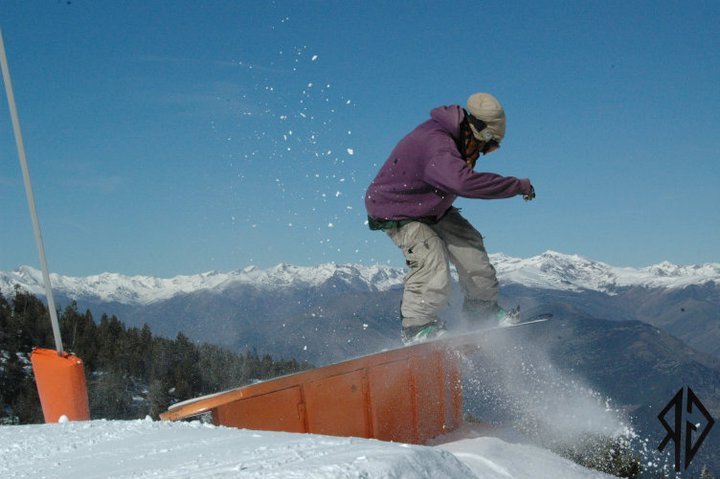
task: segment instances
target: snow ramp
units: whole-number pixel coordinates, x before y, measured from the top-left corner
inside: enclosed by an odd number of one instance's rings
[[[477,338],[467,335],[460,338],[435,341],[386,351],[330,365],[277,378],[176,404],[160,416],[165,420],[180,420],[210,413],[213,424],[248,429],[359,437],[417,444],[424,444],[430,439],[458,429],[462,423],[462,381],[459,356],[455,352],[459,346],[477,344]]]

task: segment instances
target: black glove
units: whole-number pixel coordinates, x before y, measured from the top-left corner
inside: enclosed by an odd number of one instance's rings
[[[534,199],[536,197],[535,190],[533,186],[531,186],[530,192],[526,194],[523,195],[523,199],[526,201],[530,201]]]

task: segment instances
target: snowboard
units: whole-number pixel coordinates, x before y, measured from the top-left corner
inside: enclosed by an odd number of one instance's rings
[[[499,325],[488,328],[482,328],[478,330],[470,332],[470,334],[477,332],[484,332],[496,330],[508,329],[547,321],[553,318],[553,313],[540,313],[525,319],[523,319],[516,323],[508,325]]]
[[[523,319],[516,323],[508,325],[498,325],[489,327],[474,329],[470,331],[459,331],[455,332],[451,331],[435,339],[406,346],[407,347],[431,343],[436,343],[444,347],[455,348],[480,347],[483,340],[489,335],[508,330],[519,328],[549,321],[553,317],[553,313],[540,313]]]

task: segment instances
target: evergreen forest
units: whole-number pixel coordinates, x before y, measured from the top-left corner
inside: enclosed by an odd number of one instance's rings
[[[132,419],[150,416],[155,419],[173,403],[305,369],[311,366],[294,360],[275,360],[270,356],[249,352],[238,354],[210,344],[197,344],[180,332],[174,340],[154,335],[146,324],[143,328],[128,327],[116,317],[103,314],[97,322],[90,311],[81,312],[74,301],[58,313],[64,350],[83,359],[92,419]],[[40,299],[17,288],[11,297],[0,296],[0,424],[32,424],[44,421],[30,362],[30,353],[34,347],[55,348],[48,308]]]

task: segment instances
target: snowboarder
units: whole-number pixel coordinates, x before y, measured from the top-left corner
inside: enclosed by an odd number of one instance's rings
[[[498,305],[499,287],[494,267],[490,263],[481,234],[452,205],[457,197],[496,199],[523,195],[526,200],[534,199],[535,193],[530,180],[473,171],[479,155],[486,155],[498,149],[505,133],[505,112],[498,100],[488,93],[477,93],[469,97],[465,108],[458,105],[440,106],[430,112],[430,119],[419,125],[398,143],[367,190],[365,200],[370,230],[383,230],[403,252],[410,271],[406,277],[401,308],[402,340],[406,344],[432,339],[445,333],[445,326],[438,318],[438,312],[448,303],[451,283],[449,262],[455,265],[464,297],[463,312],[471,326],[478,327],[489,322],[512,323],[519,319],[517,310],[507,311]]]

